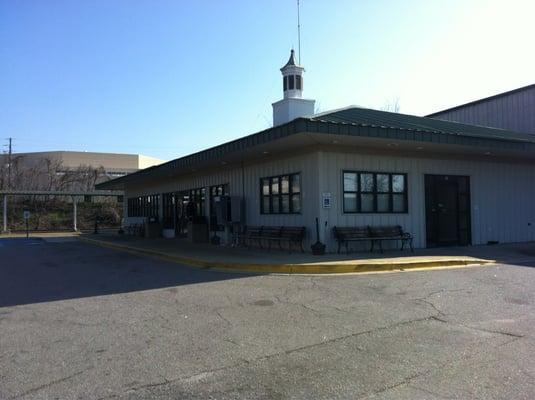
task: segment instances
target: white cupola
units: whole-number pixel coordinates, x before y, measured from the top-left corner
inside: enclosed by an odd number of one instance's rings
[[[273,108],[273,125],[276,126],[291,121],[295,118],[314,115],[314,110],[315,100],[305,99],[302,98],[303,86],[303,78],[304,68],[295,62],[295,56],[294,51],[292,48],[290,57],[287,63],[280,69],[283,77],[283,99],[272,104]]]

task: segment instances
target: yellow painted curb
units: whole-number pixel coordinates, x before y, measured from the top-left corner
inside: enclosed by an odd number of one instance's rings
[[[472,265],[483,265],[494,264],[496,260],[490,260],[471,258],[454,258],[438,260],[406,261],[400,261],[396,262],[386,261],[369,262],[358,260],[339,263],[289,264],[255,264],[227,263],[203,260],[201,259],[167,254],[162,252],[148,249],[142,249],[122,244],[79,236],[81,241],[99,246],[121,250],[129,253],[146,255],[169,261],[181,263],[196,267],[241,272],[285,274],[327,274],[360,273],[396,271],[419,269],[454,267],[462,267]]]

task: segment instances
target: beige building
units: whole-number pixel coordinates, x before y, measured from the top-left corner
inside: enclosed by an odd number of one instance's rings
[[[16,161],[21,168],[27,168],[36,167],[44,161],[49,160],[53,162],[61,162],[61,166],[67,170],[73,170],[81,166],[87,166],[95,168],[103,168],[107,176],[112,178],[126,175],[133,172],[163,163],[163,160],[143,155],[135,154],[102,153],[96,152],[61,151],[49,151],[45,152],[16,153],[12,154],[12,160]],[[7,161],[8,156],[5,154],[0,157]]]

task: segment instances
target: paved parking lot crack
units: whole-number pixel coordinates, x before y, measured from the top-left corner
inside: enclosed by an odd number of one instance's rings
[[[517,334],[509,332],[499,330],[495,330],[482,328],[471,326],[459,323],[457,325],[465,327],[465,328],[483,332],[495,334],[499,334],[515,338],[513,341],[519,339],[524,338],[524,335]]]
[[[425,371],[416,373],[411,375],[400,381],[390,385],[385,386],[379,389],[374,391],[371,393],[367,393],[361,396],[356,398],[356,400],[366,399],[371,397],[375,397],[377,395],[393,389],[397,388],[401,386],[408,385],[412,381],[430,372],[427,370]]]
[[[415,301],[429,305],[432,308],[436,311],[438,315],[443,316],[445,316],[444,312],[439,309],[434,303],[428,300],[420,299],[416,299],[413,301]]]
[[[232,326],[233,324],[229,321],[231,320],[229,320],[222,315],[219,310],[215,310],[216,313],[219,318],[225,322],[228,326]]]
[[[93,369],[93,367],[89,367],[77,372],[67,376],[54,380],[51,381],[41,385],[30,389],[24,392],[14,396],[9,399],[18,399],[37,392],[41,390],[49,387],[59,383],[67,381],[75,377],[84,373],[89,370]]]
[[[320,346],[326,345],[350,338],[373,333],[411,324],[414,323],[435,320],[434,315],[429,317],[414,319],[400,322],[346,335],[320,342],[262,356],[249,360],[242,359],[238,362],[233,364],[209,370],[203,371],[187,377],[180,377],[173,379],[166,379],[165,381],[146,384],[127,389],[123,393],[129,393],[177,382],[191,382],[200,380],[212,375],[215,373],[261,361],[269,360],[269,359],[283,355],[288,355],[297,352],[311,349]],[[116,398],[116,394],[99,398],[98,400],[102,400]],[[410,379],[417,378],[415,376]]]

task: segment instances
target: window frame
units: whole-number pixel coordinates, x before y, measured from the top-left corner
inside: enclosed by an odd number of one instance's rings
[[[260,213],[262,215],[298,215],[302,214],[302,181],[301,172],[290,173],[263,177],[259,178]],[[299,192],[293,192],[292,181],[292,176],[299,176]],[[288,193],[282,193],[282,186],[281,182],[283,177],[288,177]],[[288,196],[288,212],[282,212],[282,200],[284,195]],[[299,197],[299,211],[294,211],[292,199],[295,195]],[[263,192],[263,180],[269,180],[269,194],[265,195]],[[278,194],[272,194],[273,183],[273,179],[278,179]],[[273,198],[278,198],[278,211],[273,213]],[[264,208],[264,198],[269,198],[269,209],[267,212]]]
[[[303,90],[302,87],[303,83],[303,79],[301,75],[295,75],[295,86],[296,90]]]
[[[289,75],[288,78],[288,90],[294,90],[295,88],[295,76],[293,75]]]
[[[195,203],[195,209],[196,217],[206,217],[206,203],[207,199],[206,196],[208,191],[206,186],[202,186],[204,187],[199,187],[187,190],[189,197],[188,201]]]
[[[131,197],[127,199],[127,205],[128,217],[145,217],[156,221],[160,221],[159,209],[159,205],[161,200],[160,194],[150,194],[148,195]]]
[[[211,185],[208,190],[209,196],[209,207],[210,207],[209,211],[210,229],[213,231],[223,231],[225,226],[216,224],[215,197],[220,196],[230,196],[230,187],[229,183],[222,183],[224,184]],[[223,192],[219,195],[218,192]],[[213,193],[215,189],[215,193]]]
[[[341,174],[342,196],[342,214],[409,214],[408,191],[408,173],[404,172],[369,171],[363,170],[348,170],[344,169]],[[362,191],[361,184],[361,174],[371,174],[373,178],[373,191]],[[362,211],[361,194],[369,194],[373,195],[373,211]],[[389,184],[388,191],[378,191],[377,184],[377,175],[389,175]],[[346,190],[345,185],[345,174],[356,174],[356,191]],[[393,176],[397,176],[395,175],[404,176],[404,188],[403,192],[393,192]],[[346,193],[356,194],[356,211],[348,211],[346,208]],[[378,211],[378,195],[388,195],[388,211]],[[394,211],[394,195],[403,195],[404,203],[404,207],[403,211]]]

